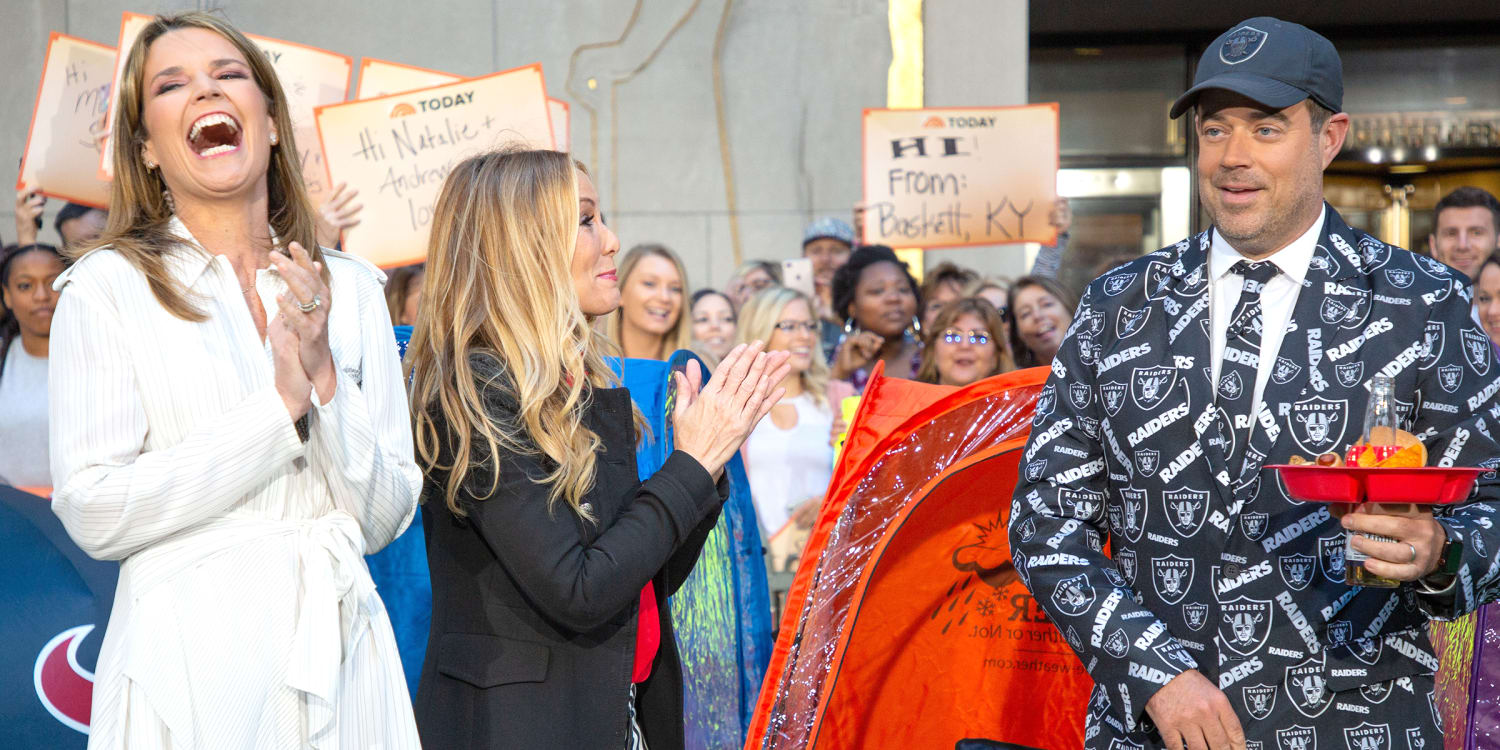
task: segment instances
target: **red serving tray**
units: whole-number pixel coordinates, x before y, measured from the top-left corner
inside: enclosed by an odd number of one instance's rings
[[[1452,504],[1467,500],[1478,476],[1490,470],[1482,468],[1470,467],[1375,468],[1371,467],[1327,467],[1311,465],[1271,465],[1278,472],[1289,495],[1295,500],[1330,503],[1412,503],[1425,505]]]

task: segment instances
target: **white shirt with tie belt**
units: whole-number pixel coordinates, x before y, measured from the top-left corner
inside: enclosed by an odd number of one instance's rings
[[[1266,284],[1260,299],[1263,325],[1260,356],[1248,415],[1257,414],[1279,350],[1311,264],[1326,217],[1326,207],[1307,231],[1285,247],[1265,259],[1275,264],[1281,272]],[[1214,229],[1208,259],[1210,310],[1212,382],[1217,389],[1224,350],[1227,345],[1227,331],[1241,294],[1244,278],[1231,270],[1238,261],[1248,260]]]
[[[196,323],[173,317],[152,296],[144,276],[111,249],[93,250],[56,281],[61,294],[51,334],[50,409],[54,509],[75,541],[94,558],[122,560],[114,605],[95,674],[89,748],[417,748],[419,743],[392,629],[362,556],[386,545],[411,522],[422,477],[415,464],[406,398],[378,269],[350,256],[324,251],[330,280],[329,337],[339,381],[331,401],[311,408],[309,441],[302,443],[275,387],[270,345],[260,339],[227,257],[204,254],[175,217],[172,228],[185,241],[165,258],[172,276],[191,290],[208,319]],[[255,287],[269,315],[277,315],[276,296],[287,287],[274,271],[261,270]]]

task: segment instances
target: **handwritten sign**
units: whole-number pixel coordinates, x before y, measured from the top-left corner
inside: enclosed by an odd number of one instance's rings
[[[864,197],[866,210],[863,242],[901,247],[951,247],[1025,242],[1054,243],[1057,237],[1046,219],[1056,196],[1059,142],[1057,104],[1044,104],[1015,107],[982,107],[902,110],[864,109],[863,128]]]
[[[317,134],[313,112],[317,107],[343,101],[350,87],[353,63],[350,57],[293,42],[246,34],[265,54],[274,69],[287,97],[305,185],[314,205],[320,205],[330,191],[324,158]],[[115,85],[120,81],[128,51],[154,17],[126,12],[122,20],[119,48],[127,52],[118,56],[114,77]],[[113,138],[106,143],[99,169],[106,179],[112,178]],[[112,124],[116,98],[111,96],[110,119]]]
[[[461,76],[429,69],[371,58],[362,58],[356,99],[365,99],[451,83],[463,80]],[[548,101],[552,124],[555,147],[561,151],[570,151],[570,105],[565,101],[549,97]]]
[[[17,184],[18,190],[28,186],[48,196],[107,209],[110,187],[108,181],[100,179],[97,170],[101,135],[106,128],[105,121],[116,54],[114,48],[54,32],[50,36],[41,80]]]
[[[425,256],[434,205],[444,179],[458,162],[470,156],[518,142],[536,148],[553,148],[553,138],[541,65],[534,65],[420,90],[321,107],[315,113],[331,179],[357,188],[364,206],[360,224],[344,233],[344,247],[386,268],[416,261]]]

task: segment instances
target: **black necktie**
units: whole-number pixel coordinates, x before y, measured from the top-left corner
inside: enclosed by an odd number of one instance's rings
[[[1228,427],[1234,439],[1227,466],[1233,480],[1239,481],[1250,436],[1253,429],[1253,414],[1251,410],[1260,354],[1263,329],[1263,319],[1260,301],[1265,285],[1280,272],[1277,266],[1269,261],[1251,262],[1241,260],[1234,265],[1231,271],[1244,277],[1243,288],[1226,332],[1226,346],[1221,363],[1216,401],[1230,420]]]

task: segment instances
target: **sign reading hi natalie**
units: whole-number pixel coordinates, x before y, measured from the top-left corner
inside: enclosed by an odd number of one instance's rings
[[[361,59],[360,76],[355,99],[359,100],[400,93],[461,81],[463,77],[449,73],[367,57]],[[562,100],[549,97],[548,101],[553,131],[555,149],[561,151],[570,151],[570,105]]]
[[[863,110],[864,202],[867,208],[864,243],[908,247],[935,248],[1027,242],[1056,243],[1056,233],[1047,220],[1056,195],[1059,143],[1057,103],[1011,107],[980,107]]]
[[[99,140],[106,127],[105,119],[116,55],[113,48],[54,32],[50,36],[47,54],[16,189],[28,187],[49,196],[102,208],[108,205],[110,185],[97,174],[100,144]]]
[[[344,248],[384,267],[416,262],[425,256],[434,206],[442,184],[455,165],[467,157],[513,144],[549,149],[555,147],[541,65],[534,65],[430,88],[317,108],[316,119],[331,179],[357,189],[364,206],[360,224],[344,233]]]

